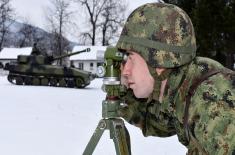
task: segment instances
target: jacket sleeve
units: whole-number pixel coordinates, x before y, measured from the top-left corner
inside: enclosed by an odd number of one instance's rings
[[[122,99],[127,105],[127,106],[120,108],[119,112],[120,116],[124,118],[129,123],[138,127],[142,130],[144,136],[150,136],[167,137],[175,134],[174,125],[172,119],[168,117],[165,113],[159,112],[161,113],[154,113],[150,110],[153,105],[155,105],[154,101],[148,104],[146,99],[137,99],[134,95],[132,91],[133,90],[128,90],[125,96],[122,97]]]

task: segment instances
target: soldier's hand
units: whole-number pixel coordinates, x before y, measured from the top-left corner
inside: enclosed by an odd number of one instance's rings
[[[118,111],[120,116],[130,123],[138,127],[142,128],[142,123],[144,118],[144,114],[146,111],[146,100],[137,99],[134,95],[133,91],[130,89],[128,89],[126,94],[125,95],[121,97],[121,99],[126,105],[127,106],[122,106]]]

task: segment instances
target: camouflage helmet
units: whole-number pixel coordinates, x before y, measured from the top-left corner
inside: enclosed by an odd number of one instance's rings
[[[118,42],[116,47],[123,50],[129,50],[134,51],[140,54],[147,62],[151,67],[172,68],[180,66],[190,62],[194,58],[196,54],[196,42],[195,38],[194,29],[190,19],[186,13],[181,9],[174,5],[162,3],[148,3],[134,10],[128,18],[125,24]]]

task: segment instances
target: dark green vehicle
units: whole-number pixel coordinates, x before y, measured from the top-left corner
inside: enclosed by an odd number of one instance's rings
[[[76,68],[59,66],[55,65],[52,65],[53,61],[57,60],[77,54],[84,52],[89,52],[90,50],[89,48],[84,50],[64,55],[57,57],[49,56],[45,56],[38,54],[32,54],[33,52],[29,55],[18,55],[17,60],[17,61],[6,64],[4,69],[9,71],[8,80],[10,82],[17,85],[33,85],[54,86],[75,88],[83,88],[90,84],[90,81],[94,79],[96,77],[90,72],[84,71]]]

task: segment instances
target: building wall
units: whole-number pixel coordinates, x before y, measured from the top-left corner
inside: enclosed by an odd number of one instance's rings
[[[4,65],[5,67],[5,64],[11,62],[9,61],[14,61],[12,60],[1,60],[0,58],[0,63]]]
[[[9,63],[10,61],[16,61],[16,60],[5,60],[5,59],[0,59],[0,76],[5,76],[8,75],[8,73],[10,73],[2,68],[3,67],[6,65],[6,63]],[[3,65],[3,66],[2,66]]]
[[[74,60],[70,62],[72,63],[70,64],[73,64],[75,68],[79,68],[86,71],[93,72],[91,73],[96,74],[97,70],[97,67],[103,63],[103,62],[95,60]],[[82,68],[79,67],[83,66],[82,67]]]
[[[3,70],[1,67],[0,70],[0,76],[5,76],[9,74],[9,71]]]

